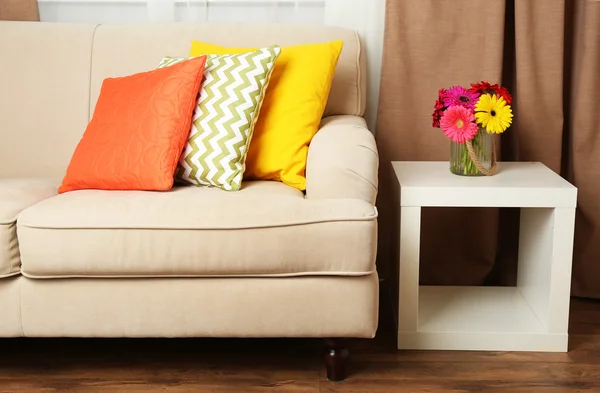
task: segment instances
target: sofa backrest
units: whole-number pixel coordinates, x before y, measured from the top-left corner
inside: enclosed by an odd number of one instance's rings
[[[74,150],[89,120],[89,103],[91,54],[94,26],[63,24],[52,25],[34,22],[0,22],[0,177],[62,177]]]
[[[154,69],[163,56],[184,57],[188,55],[192,39],[223,46],[256,47],[278,44],[282,46],[323,42],[340,39],[345,42],[324,116],[339,115],[363,115],[366,102],[365,55],[361,49],[359,37],[354,31],[334,27],[269,24],[186,24],[182,23],[162,24],[84,25],[49,23],[0,22],[0,177],[62,177],[74,150],[93,112],[103,80],[108,77],[118,77]]]

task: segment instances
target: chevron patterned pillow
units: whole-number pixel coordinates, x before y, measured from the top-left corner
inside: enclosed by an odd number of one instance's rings
[[[175,176],[176,180],[198,186],[216,187],[228,191],[236,191],[240,189],[245,169],[245,161],[252,135],[273,69],[281,50],[279,46],[273,46],[248,53],[229,55],[208,55],[202,84],[188,141],[180,158]],[[171,66],[188,58],[165,57],[159,64],[159,68]]]

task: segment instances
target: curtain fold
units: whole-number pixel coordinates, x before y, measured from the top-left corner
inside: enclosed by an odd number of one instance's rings
[[[0,20],[13,21],[39,21],[39,13],[37,0],[0,0]]]
[[[449,143],[439,130],[431,127],[431,111],[439,88],[483,80],[507,85],[513,94],[514,125],[501,138],[501,156],[503,160],[540,161],[575,184],[580,190],[575,242],[573,293],[580,296],[600,297],[600,230],[600,184],[596,182],[600,169],[600,0],[512,0],[488,2],[453,0],[424,1],[388,0],[377,139],[381,158],[381,189],[378,204],[381,211],[379,265],[384,275],[394,271],[397,253],[397,207],[390,164],[391,160],[449,160]],[[421,283],[432,285],[513,285],[516,281],[516,253],[518,238],[518,209],[424,209],[421,237]]]
[[[569,156],[566,164],[568,177],[578,188],[578,208],[576,221],[573,284],[573,294],[577,296],[600,298],[600,181],[600,108],[600,0],[574,0],[572,6],[572,44],[573,52],[568,64],[571,71],[569,84],[566,88],[569,99],[566,103],[569,132],[567,141]]]
[[[515,114],[514,125],[503,137],[513,138],[517,140],[517,154],[515,158],[520,161],[540,161],[559,174],[561,169],[563,126],[563,81],[565,0],[518,0],[514,2],[515,34],[515,68],[512,72],[516,82],[512,92],[515,98],[513,108]]]
[[[449,156],[449,143],[443,134],[431,128],[431,116],[438,89],[458,84],[464,85],[484,79],[497,82],[501,79],[504,32],[505,2],[500,0],[482,3],[465,0],[438,0],[402,1],[388,0],[377,136],[380,153],[380,232],[379,265],[383,276],[391,274],[397,248],[396,207],[397,203],[390,186],[395,181],[389,162],[393,160],[447,160]],[[421,280],[422,284],[465,285],[481,285],[493,268],[495,256],[498,212],[494,209],[423,209],[421,247]],[[469,269],[457,269],[457,264],[466,266],[469,260]],[[468,238],[470,247],[463,247]]]

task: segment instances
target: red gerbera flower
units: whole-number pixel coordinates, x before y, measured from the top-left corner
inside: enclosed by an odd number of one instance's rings
[[[497,91],[497,94],[503,98],[509,106],[510,105],[512,104],[512,97],[508,90],[504,87],[499,87]]]
[[[512,97],[506,88],[503,87],[496,84],[493,85],[485,81],[478,82],[480,83],[471,84],[471,89],[468,91],[475,93],[494,93],[497,95],[502,97],[509,105],[512,104]]]
[[[444,105],[443,103],[447,96],[447,90],[442,88],[443,89],[439,89],[438,94],[438,98],[435,104],[435,108],[438,109],[440,109],[444,107]]]
[[[488,82],[484,81],[480,81],[482,82],[471,84],[471,89],[468,90],[474,93],[480,93],[495,92],[499,88],[499,84],[492,85]]]
[[[440,120],[443,114],[445,107],[443,102],[446,99],[447,93],[446,89],[441,88],[438,92],[438,98],[435,103],[434,108],[434,112],[432,115],[432,126],[439,128],[440,126]]]
[[[434,111],[434,113],[432,115],[432,126],[438,128],[440,128],[440,121],[443,115],[444,111],[444,110],[440,108],[436,108]]]

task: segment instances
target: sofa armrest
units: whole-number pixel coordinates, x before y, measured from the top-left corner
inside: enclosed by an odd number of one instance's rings
[[[333,116],[323,119],[320,129],[311,142],[308,154],[306,174],[306,198],[314,199],[335,198],[346,198],[361,199],[375,205],[378,187],[378,169],[379,163],[378,152],[374,136],[367,128],[364,118],[353,116]]]

